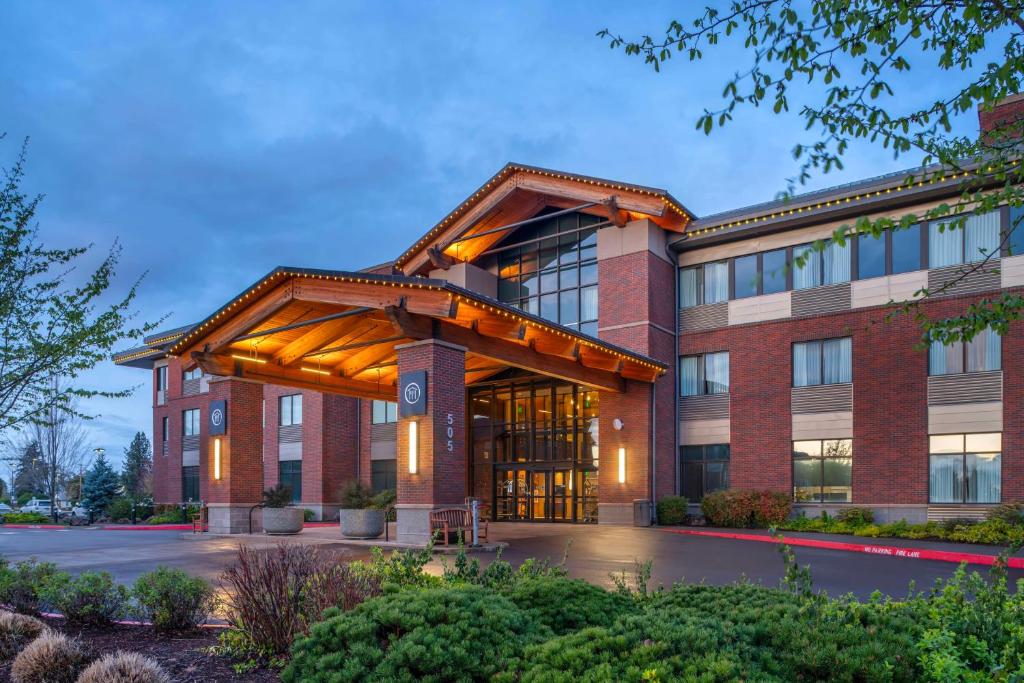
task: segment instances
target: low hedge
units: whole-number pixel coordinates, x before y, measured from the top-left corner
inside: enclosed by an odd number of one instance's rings
[[[4,524],[53,524],[53,518],[37,512],[12,512],[1,516],[0,519]]]
[[[686,522],[688,514],[688,502],[687,498],[680,496],[666,496],[658,500],[656,508],[657,512],[657,520],[660,525],[680,525]]]
[[[519,581],[507,592],[510,600],[537,621],[559,635],[593,626],[608,626],[634,606],[632,601],[622,595],[611,593],[586,581],[561,577],[541,577]]]
[[[790,519],[779,525],[782,530],[839,534],[850,534],[861,537],[880,538],[930,539],[961,543],[1000,545],[1024,544],[1024,526],[1008,522],[1004,516],[991,515],[989,519],[979,522],[968,520],[951,520],[947,522],[929,522],[921,524],[911,524],[903,520],[881,524],[870,522],[856,515],[840,516],[833,517],[824,513],[819,517],[808,517],[802,516]]]
[[[707,494],[701,502],[701,509],[709,525],[723,527],[755,528],[779,525],[787,519],[792,509],[792,500],[788,494],[778,492],[735,489],[728,489]]]

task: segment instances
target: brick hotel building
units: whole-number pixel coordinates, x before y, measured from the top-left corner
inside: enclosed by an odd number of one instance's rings
[[[867,236],[808,253],[807,246],[860,216],[898,217],[949,201],[961,191],[956,176],[905,184],[908,173],[898,173],[706,217],[696,217],[667,191],[510,163],[390,263],[354,273],[278,267],[198,324],[156,335],[114,361],[153,372],[155,498],[160,503],[203,501],[214,531],[244,531],[262,490],[280,481],[290,485],[296,502],[326,520],[337,516],[336,490],[346,479],[397,490],[399,538],[424,540],[429,509],[480,498],[494,520],[633,524],[635,503],[680,493],[695,503],[707,492],[726,487],[787,491],[808,514],[849,505],[871,506],[881,520],[978,515],[994,503],[1024,499],[1024,371],[1012,360],[1024,352],[1024,323],[1014,322],[1005,337],[986,332],[967,344],[920,349],[921,329],[911,316],[887,314],[924,287],[936,293],[921,305],[930,317],[953,316],[972,302],[1024,286],[1023,231],[1003,236],[1022,210],[1008,207],[968,219],[963,231],[925,223],[878,238]],[[1010,99],[993,116],[1024,114],[1024,100]],[[994,255],[983,268],[971,267],[982,252]],[[805,252],[811,255],[803,268],[786,267]]]

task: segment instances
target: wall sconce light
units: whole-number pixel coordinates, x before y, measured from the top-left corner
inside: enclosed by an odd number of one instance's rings
[[[625,483],[626,479],[626,453],[624,447],[620,447],[618,450],[618,479],[619,483]]]
[[[214,480],[221,480],[221,438],[214,438]]]
[[[408,422],[408,444],[409,474],[416,474],[418,465],[417,460],[418,453],[417,424],[416,420]]]

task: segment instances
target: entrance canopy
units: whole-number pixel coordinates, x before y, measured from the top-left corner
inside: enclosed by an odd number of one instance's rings
[[[668,370],[665,364],[548,321],[445,281],[415,277],[278,267],[175,342],[168,352],[181,358],[185,369],[198,364],[207,374],[240,377],[262,382],[374,399],[396,400],[398,377],[396,345],[430,338],[467,348],[465,384],[475,383],[509,368],[519,368],[606,391],[623,391],[626,379],[652,382]]]

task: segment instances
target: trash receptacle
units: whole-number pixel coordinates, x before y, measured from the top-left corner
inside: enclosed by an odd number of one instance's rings
[[[633,522],[634,526],[643,527],[651,526],[653,522],[652,517],[652,504],[650,500],[644,499],[634,499],[633,504]]]

